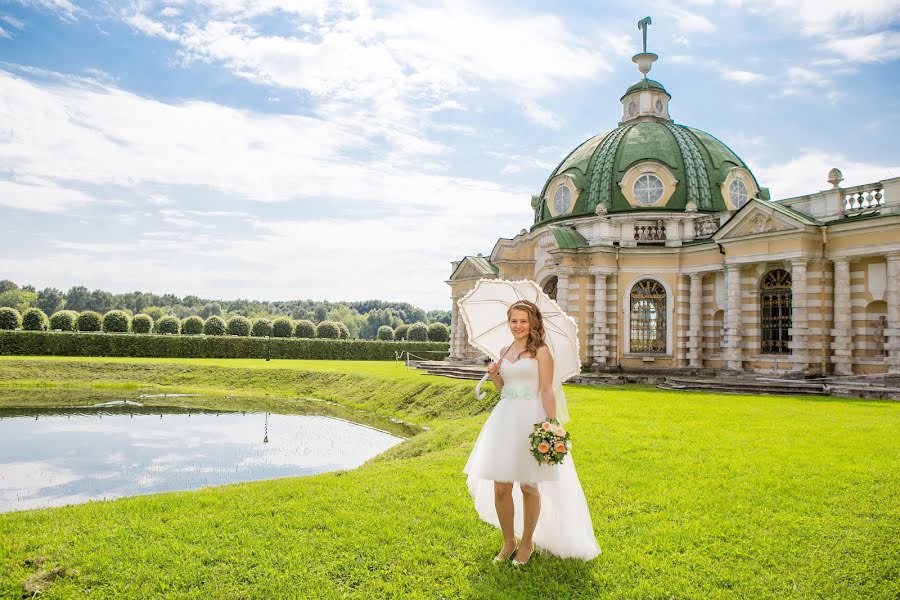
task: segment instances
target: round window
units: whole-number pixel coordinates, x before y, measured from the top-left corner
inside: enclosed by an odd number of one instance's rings
[[[664,187],[663,183],[656,175],[650,174],[643,174],[638,178],[633,187],[633,191],[634,197],[638,203],[647,206],[655,204],[662,196],[664,192]]]
[[[562,214],[567,212],[571,202],[571,197],[572,195],[570,189],[565,185],[560,185],[555,192],[553,201],[555,209],[558,214]]]
[[[743,181],[739,179],[734,179],[730,184],[728,189],[729,197],[731,204],[737,208],[739,208],[745,204],[749,197],[749,193],[747,188]]]

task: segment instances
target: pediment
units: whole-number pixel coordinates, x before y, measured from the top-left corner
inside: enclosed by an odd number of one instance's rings
[[[497,269],[486,259],[480,256],[476,257],[465,257],[459,264],[451,275],[450,280],[455,280],[488,277],[496,277],[497,273]]]
[[[732,216],[730,220],[713,235],[713,239],[717,241],[759,236],[790,231],[803,231],[808,224],[791,215],[769,205],[764,201],[754,199]]]

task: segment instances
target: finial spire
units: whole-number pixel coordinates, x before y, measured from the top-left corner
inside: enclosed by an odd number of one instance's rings
[[[642,31],[643,43],[643,52],[635,55],[632,59],[638,66],[645,79],[652,66],[652,63],[658,59],[657,55],[647,51],[647,29],[652,22],[651,18],[648,16],[638,21],[638,28]]]

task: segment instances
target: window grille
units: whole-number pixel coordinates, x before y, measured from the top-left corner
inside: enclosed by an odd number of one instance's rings
[[[761,281],[760,288],[761,320],[761,349],[763,354],[790,354],[790,343],[791,337],[789,333],[792,322],[792,300],[791,275],[786,271],[781,269],[768,272]]]
[[[631,317],[630,326],[630,351],[637,353],[665,353],[667,341],[666,306],[666,292],[662,284],[654,280],[646,279],[639,282],[632,288],[630,302]]]

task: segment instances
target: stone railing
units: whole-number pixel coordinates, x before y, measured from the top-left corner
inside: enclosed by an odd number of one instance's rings
[[[878,210],[885,205],[884,190],[881,184],[870,184],[842,190],[843,194],[843,200],[842,211],[844,215],[848,215],[863,214],[869,212]]]
[[[657,242],[666,240],[666,229],[663,221],[658,221],[653,224],[641,223],[636,223],[634,229],[634,239],[638,242]]]

